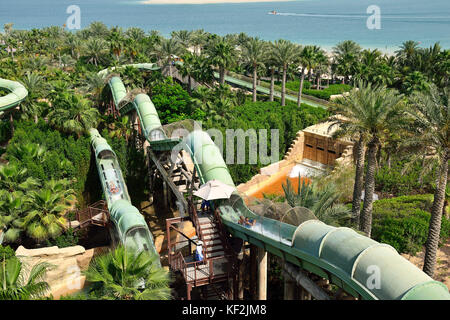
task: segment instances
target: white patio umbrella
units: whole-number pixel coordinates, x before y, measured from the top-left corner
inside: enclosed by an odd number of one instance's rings
[[[199,188],[199,189],[192,194],[206,200],[225,199],[229,199],[231,195],[235,190],[235,188],[231,186],[227,185],[222,182],[218,180],[210,180]]]

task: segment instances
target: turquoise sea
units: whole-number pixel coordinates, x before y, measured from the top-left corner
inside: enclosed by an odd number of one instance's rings
[[[101,21],[110,26],[118,25],[124,27],[136,26],[148,30],[156,29],[166,36],[173,30],[202,28],[207,31],[223,35],[229,33],[238,33],[242,32],[268,40],[284,38],[302,44],[317,44],[329,49],[341,40],[353,39],[365,47],[382,49],[384,51],[394,51],[404,40],[415,40],[421,42],[421,46],[429,46],[439,41],[444,48],[450,48],[450,0],[300,0],[288,2],[276,2],[221,4],[183,5],[147,5],[135,0],[0,0],[0,25],[12,21],[15,29],[28,29],[53,25],[63,25],[69,16],[66,12],[67,7],[74,4],[80,6],[82,27],[86,27],[91,21]],[[381,11],[381,30],[369,30],[366,26],[366,21],[369,15],[365,12],[370,5],[377,5]],[[278,11],[279,15],[268,15],[271,10]]]

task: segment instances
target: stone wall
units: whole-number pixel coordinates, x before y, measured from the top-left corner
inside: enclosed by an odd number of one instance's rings
[[[52,295],[56,299],[63,295],[71,294],[79,291],[85,286],[85,276],[81,273],[87,269],[93,257],[108,250],[104,247],[86,250],[81,246],[75,246],[63,248],[58,248],[57,246],[35,249],[30,249],[20,246],[16,251],[16,256],[26,265],[27,269],[31,269],[36,264],[40,262],[46,262],[54,266],[48,271],[45,280],[50,286],[50,291],[47,295]]]

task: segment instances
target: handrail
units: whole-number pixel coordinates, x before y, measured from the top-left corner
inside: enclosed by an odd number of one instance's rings
[[[219,236],[221,239],[224,245],[225,249],[231,257],[232,261],[232,265],[233,269],[236,269],[238,265],[237,262],[237,258],[232,247],[230,246],[228,241],[225,235],[225,229],[222,222],[220,217],[217,211],[219,210],[214,210],[214,220],[218,227],[219,232]]]
[[[200,221],[199,223],[197,212],[193,203],[190,199],[189,202],[189,209],[190,207],[189,213],[192,220],[194,224],[195,229],[199,239],[203,242],[202,249],[203,255],[205,260],[209,259],[208,258],[206,254],[206,250],[209,246],[205,244],[205,240],[200,225]]]

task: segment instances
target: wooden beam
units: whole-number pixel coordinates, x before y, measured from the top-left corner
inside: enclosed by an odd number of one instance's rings
[[[297,267],[290,263],[285,262],[284,266],[284,270],[287,274],[297,282],[297,284],[310,293],[315,299],[320,300],[330,300],[329,295],[321,288],[310,279]]]
[[[150,156],[164,180],[173,192],[178,200],[182,203],[186,210],[187,212],[188,206],[187,202],[185,199],[183,195],[179,191],[177,187],[170,178],[162,163],[159,160],[150,148],[148,148],[148,153],[149,151]]]

